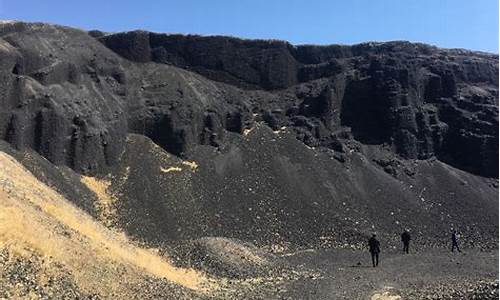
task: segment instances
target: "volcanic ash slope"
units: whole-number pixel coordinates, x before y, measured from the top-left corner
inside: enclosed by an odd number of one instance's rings
[[[107,229],[83,211],[77,208],[56,191],[41,182],[12,157],[1,151],[0,156],[0,246],[1,260],[0,283],[2,287],[0,297],[31,297],[23,292],[36,293],[30,296],[42,296],[55,297],[92,295],[124,298],[141,294],[141,288],[147,283],[158,281],[158,291],[176,292],[180,298],[207,292],[210,286],[208,278],[195,270],[177,268],[172,265],[167,257],[162,257],[153,249],[147,249],[133,243],[124,235]]]

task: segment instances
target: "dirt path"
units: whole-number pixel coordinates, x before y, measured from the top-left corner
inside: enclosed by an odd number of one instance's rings
[[[315,251],[302,252],[287,258],[291,263],[303,268],[310,268],[317,269],[322,275],[319,279],[302,280],[293,284],[288,290],[287,297],[294,299],[392,299],[419,299],[431,295],[431,299],[447,299],[454,294],[470,292],[480,281],[493,282],[498,279],[498,251],[482,252],[475,250],[466,250],[462,253],[451,253],[444,250],[431,250],[405,255],[396,252],[382,253],[379,267],[375,268],[371,266],[370,255],[366,252],[342,250],[319,250]],[[499,297],[497,284],[495,297]]]

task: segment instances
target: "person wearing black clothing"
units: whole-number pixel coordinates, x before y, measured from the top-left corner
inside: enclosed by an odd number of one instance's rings
[[[371,254],[373,266],[374,267],[378,266],[379,261],[380,245],[379,241],[376,239],[376,235],[374,233],[370,239],[369,238],[368,244],[369,246],[369,250]]]
[[[401,239],[403,243],[403,250],[407,255],[409,252],[409,245],[411,238],[411,237],[408,230],[407,229],[402,233],[401,238]]]
[[[458,231],[454,230],[453,229],[451,238],[452,242],[452,248],[451,250],[453,253],[456,246],[457,251],[460,252],[462,251],[459,249],[458,242],[458,237],[457,232]]]

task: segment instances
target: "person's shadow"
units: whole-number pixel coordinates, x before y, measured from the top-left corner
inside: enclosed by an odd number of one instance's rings
[[[374,268],[370,265],[364,265],[360,262],[357,263],[357,264],[349,266],[351,268]]]

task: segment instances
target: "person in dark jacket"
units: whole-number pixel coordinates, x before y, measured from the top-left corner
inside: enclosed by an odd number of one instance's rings
[[[458,235],[456,230],[453,230],[452,233],[451,237],[452,243],[452,247],[451,251],[454,252],[455,246],[457,250],[459,252],[461,252],[458,245]]]
[[[369,250],[371,254],[373,266],[374,267],[378,266],[379,262],[380,244],[378,240],[376,238],[376,234],[373,234],[369,241],[368,240]]]
[[[402,233],[401,238],[401,239],[403,243],[403,250],[407,255],[409,252],[409,245],[411,238],[410,234],[408,229],[407,229]]]

